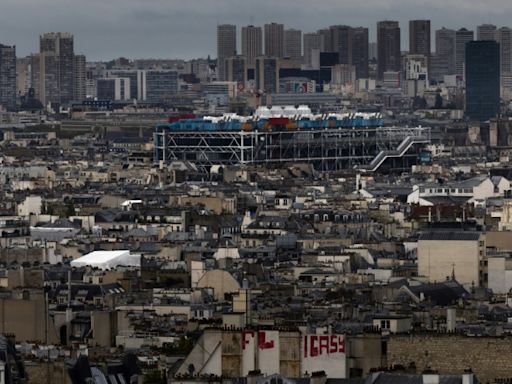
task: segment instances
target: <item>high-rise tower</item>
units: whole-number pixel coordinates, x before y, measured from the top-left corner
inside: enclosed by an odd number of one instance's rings
[[[400,71],[401,65],[400,34],[400,29],[398,21],[381,21],[377,23],[378,62],[377,73],[379,79],[382,79],[385,71]]]
[[[225,71],[225,60],[229,57],[236,56],[236,26],[228,24],[222,24],[217,26],[217,58],[218,76],[219,80],[225,80],[226,76]]]

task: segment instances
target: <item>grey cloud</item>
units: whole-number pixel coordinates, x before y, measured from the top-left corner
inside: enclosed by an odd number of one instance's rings
[[[512,3],[508,0],[490,0],[484,3],[471,0],[432,0],[428,1],[408,0],[243,0],[7,0],[1,0],[2,6],[0,14],[0,42],[17,45],[19,55],[24,55],[37,50],[39,34],[49,31],[68,31],[74,33],[76,50],[85,53],[90,59],[107,59],[120,56],[139,57],[180,57],[184,58],[215,55],[215,26],[219,23],[234,23],[240,26],[251,23],[259,25],[269,21],[283,22],[288,26],[309,31],[335,24],[364,25],[370,27],[371,40],[375,39],[375,22],[384,19],[396,19],[401,22],[405,43],[406,39],[407,20],[415,18],[431,18],[434,29],[442,26],[475,28],[479,23],[493,23],[499,25],[509,25],[509,15],[512,10]]]

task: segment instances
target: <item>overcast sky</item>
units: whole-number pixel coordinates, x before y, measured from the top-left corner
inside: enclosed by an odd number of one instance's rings
[[[18,57],[38,51],[38,37],[41,33],[62,31],[74,33],[75,39],[75,52],[86,54],[88,60],[109,59],[123,56],[133,58],[185,58],[215,56],[216,45],[215,36],[216,25],[220,23],[232,23],[239,26],[250,24],[261,25],[272,21],[285,23],[285,27],[297,28],[307,32],[335,24],[370,27],[370,41],[375,41],[375,25],[378,20],[388,19],[399,20],[402,28],[402,47],[407,47],[408,42],[407,33],[408,19],[432,19],[432,31],[443,26],[454,28],[466,27],[471,28],[483,23],[491,23],[501,26],[512,26],[512,0],[432,0],[428,1],[410,0],[0,0],[0,43],[17,46]]]

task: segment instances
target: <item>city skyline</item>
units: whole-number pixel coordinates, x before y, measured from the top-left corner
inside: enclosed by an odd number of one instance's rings
[[[37,51],[37,36],[50,31],[66,31],[75,34],[77,53],[84,53],[92,60],[105,60],[122,56],[133,58],[179,58],[188,59],[198,57],[215,56],[215,35],[210,32],[219,24],[235,24],[239,27],[251,24],[259,26],[272,22],[283,23],[286,28],[300,29],[303,33],[312,32],[330,25],[342,24],[369,27],[370,41],[376,41],[376,22],[382,20],[396,20],[400,22],[402,51],[408,48],[408,21],[415,19],[432,19],[432,31],[443,27],[458,29],[462,27],[476,30],[477,25],[490,23],[499,26],[512,26],[507,17],[507,10],[512,10],[511,3],[499,0],[482,5],[460,0],[447,9],[445,3],[435,0],[427,5],[403,0],[370,1],[363,4],[346,2],[342,5],[327,0],[315,5],[315,13],[312,14],[305,0],[291,3],[284,1],[274,4],[267,0],[261,1],[257,10],[252,4],[234,0],[223,0],[215,3],[207,0],[191,2],[186,4],[157,0],[132,4],[116,1],[106,3],[94,0],[83,6],[78,1],[71,11],[66,11],[70,4],[61,0],[46,1],[43,6],[34,0],[15,1],[9,0],[2,10],[0,33],[4,44],[16,45],[18,56],[22,57]],[[19,20],[25,20],[23,27],[19,27]],[[26,11],[28,6],[31,10],[30,15]],[[146,43],[149,37],[153,43]],[[34,13],[38,18],[31,18]]]

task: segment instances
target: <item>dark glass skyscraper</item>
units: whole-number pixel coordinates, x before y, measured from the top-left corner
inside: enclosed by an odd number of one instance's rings
[[[8,46],[0,44],[0,106],[13,111],[16,107],[16,51],[15,46]]]
[[[499,44],[494,41],[471,41],[466,44],[465,55],[466,79],[466,116],[472,120],[485,121],[498,115],[500,104],[500,53]]]
[[[400,31],[399,23],[396,21],[381,21],[377,23],[377,34],[378,56],[378,66],[377,71],[379,79],[382,79],[385,71],[400,71],[401,66]]]
[[[411,20],[409,23],[409,54],[420,54],[425,56],[429,59],[431,52],[431,37],[430,20]]]
[[[430,73],[431,49],[431,35],[430,20],[411,20],[409,23],[409,54],[419,54],[425,56],[427,60],[427,68]]]
[[[284,25],[276,23],[264,24],[265,55],[280,58],[284,57]]]
[[[354,65],[356,70],[356,78],[364,78],[368,77],[368,55],[369,51],[368,44],[368,29],[363,27],[354,28],[349,26],[338,25],[330,27],[331,35],[330,39],[332,43],[333,51],[339,53],[339,64],[347,64]]]
[[[369,39],[368,28],[362,27],[353,28],[352,58],[352,62],[356,69],[356,78],[368,78],[369,74],[368,66],[369,58]]]
[[[228,24],[217,25],[217,43],[218,77],[219,80],[226,80],[225,67],[225,60],[229,57],[236,55],[236,26]]]

